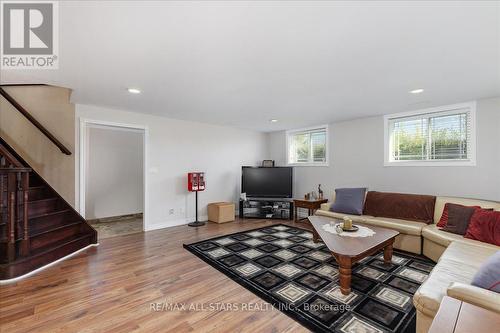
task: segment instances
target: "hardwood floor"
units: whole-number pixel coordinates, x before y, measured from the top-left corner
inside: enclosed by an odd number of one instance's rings
[[[304,327],[272,307],[183,248],[182,244],[249,229],[281,223],[277,221],[248,219],[219,225],[211,223],[199,228],[182,226],[100,240],[100,246],[86,251],[33,276],[13,284],[0,286],[0,332],[139,332],[309,332]],[[153,311],[151,303],[184,304],[188,309]],[[235,302],[240,309],[244,303],[250,303],[254,310],[224,311],[215,307],[227,306]],[[305,223],[283,222],[290,225],[305,227]],[[188,308],[203,306],[205,310],[197,311]]]

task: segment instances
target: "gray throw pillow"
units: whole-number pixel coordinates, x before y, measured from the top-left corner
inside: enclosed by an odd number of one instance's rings
[[[500,293],[500,251],[497,251],[494,255],[490,256],[480,267],[478,272],[475,275],[473,279],[471,284],[475,286],[493,291]]]
[[[336,195],[335,198],[335,202],[331,205],[330,210],[334,212],[341,213],[356,215],[362,215],[363,211],[365,196],[367,188],[340,188],[335,190]]]

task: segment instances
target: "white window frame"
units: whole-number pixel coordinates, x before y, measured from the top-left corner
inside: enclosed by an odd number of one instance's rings
[[[286,131],[286,160],[288,166],[308,166],[325,167],[329,167],[329,127],[326,123],[325,125],[313,126],[305,128],[295,129]],[[298,133],[311,131],[316,130],[322,130],[324,129],[326,133],[325,156],[325,162],[290,162],[290,146],[291,142],[290,140],[291,136]]]
[[[476,166],[476,101],[464,103],[442,106],[418,110],[387,115],[384,116],[384,166],[456,166]],[[460,109],[470,109],[470,139],[469,154],[470,158],[466,160],[427,160],[399,161],[391,160],[390,151],[390,120],[395,118],[416,116],[442,112],[451,112]]]

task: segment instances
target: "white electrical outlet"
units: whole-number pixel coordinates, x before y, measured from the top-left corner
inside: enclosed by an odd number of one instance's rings
[[[180,214],[184,214],[184,209],[185,208],[181,207],[178,209],[179,213]]]
[[[169,210],[169,215],[173,215],[175,212],[176,211],[172,208],[170,209]]]

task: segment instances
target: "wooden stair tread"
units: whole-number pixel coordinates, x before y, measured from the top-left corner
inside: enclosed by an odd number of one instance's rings
[[[55,246],[49,246],[32,251],[27,257],[21,257],[6,264],[0,264],[0,280],[4,279],[8,279],[25,274],[72,254],[88,246],[96,243],[92,234],[86,233],[87,234],[81,233],[81,234],[66,238],[60,242]]]
[[[63,213],[66,213],[72,211],[69,209],[60,209],[55,211],[41,214],[35,215],[30,215],[29,218],[30,220],[42,217],[50,216],[51,215],[55,215]]]
[[[36,186],[29,186],[29,190],[42,189],[48,188],[44,185],[38,185]]]
[[[28,257],[20,258],[14,261],[13,264],[18,263],[26,261],[31,259],[34,257],[40,256],[49,253],[65,246],[70,243],[83,239],[90,237],[90,235],[85,233],[79,233],[79,234],[65,238],[64,240],[56,244],[53,244],[38,248],[39,249],[33,250],[31,251],[29,256]]]
[[[71,221],[73,222],[68,222],[61,224],[55,224],[53,227],[52,225],[47,227],[37,229],[36,227],[31,227],[30,230],[30,237],[34,237],[47,233],[51,232],[70,227],[83,223],[80,221]]]
[[[85,233],[80,233],[66,238],[62,241],[59,243],[55,245],[48,245],[32,251],[31,254],[33,256],[39,255],[48,252],[52,251],[56,249],[64,246],[69,243],[73,242],[77,240],[85,238],[90,237],[90,235]]]
[[[31,205],[31,203],[48,202],[58,200],[60,199],[57,197],[51,197],[49,198],[39,199],[33,200],[29,200],[28,198],[28,201]]]
[[[29,202],[57,197],[58,197],[57,193],[56,193],[49,188],[49,187],[43,185],[41,186],[35,186],[29,187],[28,192],[28,198]]]
[[[2,237],[0,237],[0,243],[4,243],[8,241],[8,237],[4,236]],[[17,235],[15,241],[18,242],[16,241],[21,241],[22,239],[23,238],[19,235],[18,237]]]

